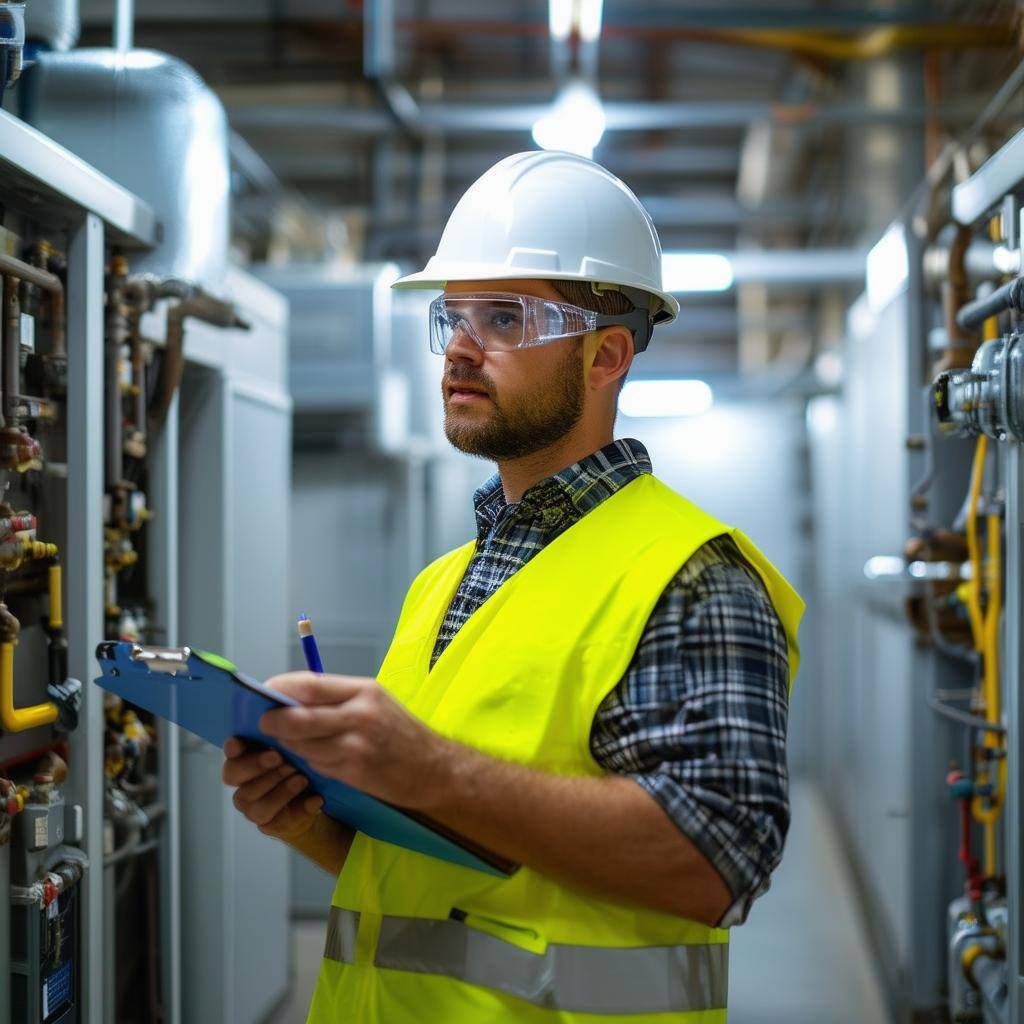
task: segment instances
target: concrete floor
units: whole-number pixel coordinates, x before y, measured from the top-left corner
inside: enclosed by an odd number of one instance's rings
[[[863,922],[838,847],[819,796],[808,783],[795,783],[792,792],[793,820],[786,853],[769,892],[756,903],[747,923],[733,931],[730,964],[730,1024],[861,1024],[891,1024],[866,946]],[[298,921],[293,928],[294,982],[290,998],[266,1024],[303,1024],[319,964],[325,925],[320,921]]]
[[[746,923],[731,933],[729,1024],[892,1024],[867,946],[866,930],[835,834],[831,827],[821,797],[810,784],[796,782],[791,790],[792,820],[785,853],[768,893],[756,902]]]

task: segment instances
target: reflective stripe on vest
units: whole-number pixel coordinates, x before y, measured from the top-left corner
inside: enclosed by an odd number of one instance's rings
[[[464,982],[498,990],[541,1007],[579,1013],[634,1014],[724,1009],[727,1001],[728,977],[728,944],[637,947],[633,948],[551,944],[543,954],[537,954],[454,920],[383,916],[374,961],[375,967],[446,976]],[[331,906],[324,957],[342,963],[353,963],[359,913]]]

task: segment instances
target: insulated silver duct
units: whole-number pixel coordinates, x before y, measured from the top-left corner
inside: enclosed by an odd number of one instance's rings
[[[63,52],[71,49],[77,44],[80,34],[79,0],[31,0],[26,9],[26,39],[31,42],[39,43],[53,51]]]
[[[139,48],[123,54],[111,49],[80,49],[65,53],[43,53],[24,78],[25,120],[149,203],[162,224],[163,237],[155,250],[133,258],[132,271],[184,278],[218,292],[226,266],[229,231],[229,168],[227,123],[222,104],[195,71],[175,57]]]

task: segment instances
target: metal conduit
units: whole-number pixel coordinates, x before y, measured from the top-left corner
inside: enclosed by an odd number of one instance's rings
[[[989,318],[1009,310],[1020,312],[1024,311],[1024,276],[1009,282],[998,288],[989,295],[964,305],[957,314],[956,322],[959,327],[970,331],[979,327]]]
[[[43,269],[36,267],[17,258],[0,252],[0,274],[13,276],[27,283],[33,284],[50,293],[58,293],[63,294],[63,285],[59,277]]]

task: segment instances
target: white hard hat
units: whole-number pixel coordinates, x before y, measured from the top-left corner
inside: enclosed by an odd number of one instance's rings
[[[662,287],[661,247],[652,219],[637,198],[623,182],[595,162],[567,152],[535,151],[511,155],[491,167],[462,196],[449,218],[436,252],[422,271],[398,279],[395,288],[444,288],[448,281],[517,279],[576,280],[619,286],[636,305],[646,305],[653,323],[668,323],[678,315],[679,302]]]

